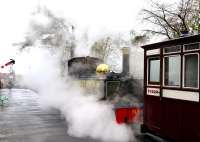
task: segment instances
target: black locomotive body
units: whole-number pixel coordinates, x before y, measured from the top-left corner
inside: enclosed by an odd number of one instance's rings
[[[103,60],[93,57],[75,57],[77,58],[73,58],[68,61],[68,71],[69,75],[79,82],[79,85],[85,90],[87,94],[96,95],[99,97],[99,100],[104,100],[108,101],[114,105],[115,107],[116,116],[117,122],[121,123],[128,122],[132,122],[137,113],[140,106],[139,107],[142,94],[135,94],[133,97],[134,89],[134,85],[137,84],[133,78],[132,78],[126,74],[124,72],[120,73],[111,72],[108,66],[109,65],[103,64]]]

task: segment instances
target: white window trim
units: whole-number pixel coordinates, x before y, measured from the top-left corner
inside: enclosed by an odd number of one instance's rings
[[[184,44],[183,46],[183,52],[196,51],[200,50],[200,42],[195,42],[193,43]],[[199,45],[199,49],[197,49],[185,50],[185,46],[187,45],[191,45],[192,44],[198,44]]]
[[[182,83],[183,88],[191,89],[199,89],[199,54],[197,53],[187,53],[183,55],[183,70],[182,68],[183,72],[183,75],[182,73],[183,77],[182,80],[183,78]],[[186,87],[184,86],[185,82],[185,56],[189,55],[193,55],[191,54],[197,54],[198,56],[198,79],[197,77],[198,81],[197,83],[198,83],[197,87],[198,86],[197,88],[195,87]]]
[[[162,97],[166,98],[175,99],[189,101],[195,102],[199,102],[199,92],[189,91],[177,90],[163,89],[163,95]]]
[[[171,46],[163,48],[163,54],[165,55],[177,53],[181,53],[181,45],[177,45],[175,46]],[[176,47],[179,46],[180,48],[180,50],[178,51],[165,53],[165,48],[171,48]]]
[[[158,48],[159,49],[155,49],[147,50],[146,54],[148,55],[146,56],[157,55],[159,56],[160,54],[160,49]]]
[[[159,58],[157,57],[161,58],[159,57],[161,56],[158,56],[154,57],[146,57],[148,58],[147,61],[147,80],[146,78],[147,82],[146,81],[147,85],[152,86],[156,86],[154,87],[159,86],[161,85],[159,84],[160,85],[154,84],[150,84],[149,81],[149,71],[150,73],[149,68],[150,70],[149,65],[149,61],[150,59]],[[161,69],[161,68],[160,67],[160,69]],[[160,60],[160,59],[159,59],[159,60]]]
[[[162,83],[164,87],[178,88],[182,87],[181,86],[181,65],[180,65],[180,69],[179,78],[180,76],[179,81],[179,85],[175,86],[167,85],[165,85],[165,58],[168,57],[179,56],[180,58],[180,62],[181,64],[181,55],[179,54],[175,55],[167,55],[163,57],[163,82]]]

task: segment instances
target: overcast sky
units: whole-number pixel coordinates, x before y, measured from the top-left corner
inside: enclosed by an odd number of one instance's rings
[[[7,0],[0,3],[1,28],[1,34],[3,30],[3,34],[4,38],[6,35],[10,38],[7,39],[12,41],[14,40],[18,41],[27,29],[28,24],[31,13],[36,10],[37,6],[46,7],[51,10],[58,15],[66,18],[66,21],[69,21],[74,24],[79,29],[84,30],[88,29],[92,31],[97,34],[103,31],[114,32],[121,32],[128,31],[138,26],[138,11],[142,9],[145,3],[144,0],[17,0],[15,1],[11,0]]]
[[[0,36],[4,40],[0,42],[1,47],[2,45],[9,46],[13,42],[22,40],[25,32],[27,29],[30,18],[32,12],[36,11],[37,6],[46,7],[51,10],[58,15],[64,17],[68,21],[72,22],[78,29],[84,30],[88,29],[92,31],[97,34],[99,34],[107,31],[110,32],[126,32],[132,29],[138,29],[141,24],[139,21],[140,17],[138,16],[138,12],[143,8],[148,6],[148,0],[5,0],[0,2],[0,14],[1,18],[0,29],[1,33]],[[173,0],[167,0],[170,1],[175,1]]]
[[[111,33],[128,33],[132,29],[141,29],[140,17],[138,16],[138,12],[143,8],[148,7],[148,0],[5,0],[0,2],[0,15],[1,19],[0,26],[0,51],[0,63],[2,63],[2,60],[8,59],[15,55],[14,50],[11,50],[13,42],[14,43],[23,41],[24,36],[28,28],[32,13],[36,10],[38,6],[45,7],[49,9],[59,16],[64,17],[68,21],[75,25],[78,31],[84,32],[85,31],[89,31],[91,35],[97,36],[102,34]]]

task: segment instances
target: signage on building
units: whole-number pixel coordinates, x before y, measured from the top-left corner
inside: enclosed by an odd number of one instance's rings
[[[160,89],[158,88],[149,88],[148,86],[147,91],[147,95],[158,96],[160,96]]]

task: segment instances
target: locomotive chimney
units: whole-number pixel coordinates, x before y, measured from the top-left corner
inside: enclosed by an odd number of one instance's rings
[[[129,74],[129,47],[123,47],[122,50],[123,58],[123,62],[122,65],[123,63],[122,74],[124,76],[128,76]]]
[[[75,43],[75,34],[74,33],[75,29],[73,25],[71,25],[71,32],[72,36],[71,39],[70,52],[70,58],[73,58],[74,57]]]

